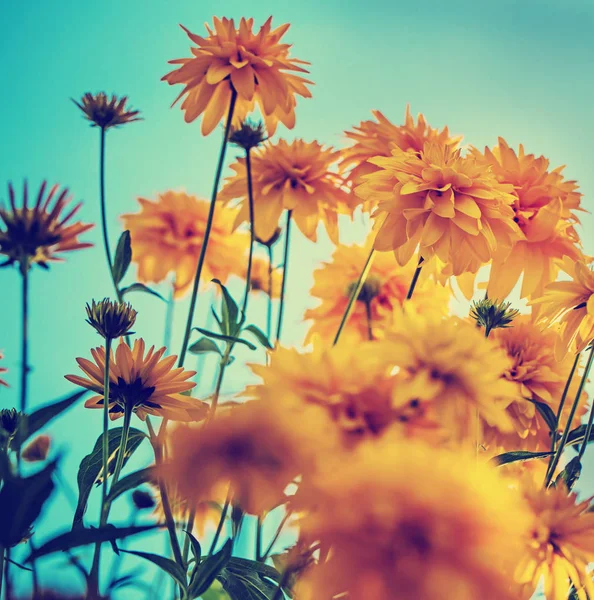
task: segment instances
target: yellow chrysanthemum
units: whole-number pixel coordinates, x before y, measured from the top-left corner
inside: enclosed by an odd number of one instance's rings
[[[395,308],[401,306],[406,298],[418,261],[415,256],[406,266],[400,267],[391,253],[376,253],[365,283],[342,334],[342,342],[346,336],[353,343],[367,339],[373,339],[381,335],[381,331],[392,319]],[[305,311],[304,318],[314,320],[305,339],[306,344],[311,342],[314,335],[319,335],[326,344],[333,340],[346,309],[351,293],[359,278],[370,251],[371,243],[364,245],[338,245],[333,253],[331,262],[324,262],[320,268],[314,271],[314,284],[309,294],[321,301],[319,306]],[[415,288],[414,302],[420,311],[435,310],[445,314],[451,294],[449,289],[435,283],[426,276],[427,270]]]
[[[311,97],[311,93],[307,87],[312,82],[295,73],[308,73],[301,65],[310,64],[289,56],[290,45],[279,42],[288,28],[288,23],[271,31],[271,16],[257,33],[253,32],[254,20],[242,18],[237,29],[233,19],[214,17],[214,31],[207,25],[208,37],[201,37],[182,27],[196,47],[191,47],[192,57],[173,60],[169,62],[180,66],[162,78],[171,85],[183,84],[184,88],[174,103],[182,97],[186,96],[182,104],[186,122],[191,122],[204,112],[201,128],[203,135],[209,135],[229,109],[233,89],[237,94],[234,116],[234,124],[239,125],[257,104],[264,117],[269,135],[273,134],[279,121],[290,129],[294,127],[296,96]]]
[[[525,552],[518,563],[515,573],[515,579],[520,584],[524,584],[528,590],[533,590],[544,577],[544,590],[547,600],[567,600],[571,583],[575,585],[578,600],[586,600],[594,597],[594,586],[588,565],[594,561],[594,513],[590,511],[590,499],[579,503],[575,493],[569,493],[564,484],[546,489],[527,481],[523,487],[525,498],[532,515],[532,524],[525,538]]]
[[[515,600],[516,596],[510,591],[510,572],[521,555],[522,547],[518,539],[528,527],[529,520],[518,493],[510,488],[494,469],[484,464],[477,464],[474,455],[432,448],[419,442],[400,444],[381,443],[363,445],[347,460],[333,460],[307,485],[300,489],[295,500],[302,512],[302,533],[306,540],[318,540],[323,548],[331,548],[328,560],[311,569],[301,586],[302,600],[330,600],[348,591],[348,598],[394,600]]]
[[[533,402],[545,403],[557,414],[561,397],[574,362],[572,357],[567,356],[560,362],[556,360],[554,349],[559,336],[555,331],[549,329],[544,331],[534,323],[528,315],[522,315],[514,320],[512,327],[494,330],[491,334],[492,339],[505,351],[511,360],[511,364],[503,376],[517,386],[513,402],[508,406],[507,411],[514,425],[514,432],[506,434],[488,427],[485,433],[486,443],[495,445],[505,451],[519,450],[546,451],[550,449],[551,441],[548,427]],[[563,430],[576,394],[579,381],[579,374],[575,374],[561,417],[558,429]],[[587,396],[584,392],[573,422],[575,427],[586,412]]]
[[[539,308],[539,321],[549,325],[558,324],[560,337],[557,347],[557,357],[561,358],[568,350],[574,353],[580,352],[594,340],[594,272],[584,260],[572,264],[566,260],[563,264],[565,269],[571,277],[572,281],[560,281],[548,284],[545,288],[543,296],[533,300],[531,304]]]
[[[254,204],[255,234],[262,239],[268,239],[275,233],[283,209],[291,210],[294,221],[304,235],[313,241],[317,239],[318,222],[323,221],[331,241],[338,242],[338,212],[347,212],[350,196],[343,186],[342,180],[332,169],[340,153],[324,146],[315,141],[310,143],[297,139],[290,143],[280,140],[274,144],[268,143],[252,152],[251,164]],[[249,221],[249,206],[247,200],[247,178],[245,158],[240,158],[230,166],[236,174],[229,178],[218,197],[226,202],[241,198],[241,208],[236,220],[236,225],[244,221]]]
[[[487,291],[491,297],[502,299],[509,294],[523,273],[521,297],[541,294],[544,286],[557,278],[558,261],[567,256],[574,261],[580,258],[579,239],[574,227],[577,219],[571,210],[579,210],[581,194],[577,192],[577,182],[563,180],[562,167],[549,171],[549,162],[545,157],[526,154],[521,144],[517,153],[500,137],[497,144],[492,150],[486,147],[484,155],[474,149],[474,157],[490,166],[499,182],[513,185],[515,199],[512,206],[515,214],[514,219],[523,235],[514,245],[511,254],[498,252],[494,257]]]
[[[366,182],[355,189],[356,193],[364,200],[378,201],[378,206],[373,215],[377,232],[375,248],[381,251],[394,250],[399,264],[406,265],[420,245],[420,255],[426,260],[435,255],[443,262],[451,265],[453,275],[477,271],[480,266],[491,259],[496,250],[503,252],[519,237],[519,229],[513,221],[514,213],[510,205],[514,200],[512,186],[499,183],[487,167],[472,157],[462,157],[459,150],[453,150],[450,146],[427,143],[420,153],[393,149],[391,157],[376,157],[370,161],[382,169],[364,177]]]
[[[171,271],[175,273],[174,287],[175,297],[180,297],[189,289],[193,281],[207,222],[209,202],[183,192],[168,191],[158,195],[155,201],[139,198],[140,212],[122,215],[124,227],[130,231],[132,243],[133,261],[138,264],[138,280],[146,283],[163,281]],[[215,212],[205,260],[202,282],[216,277],[224,283],[231,273],[242,273],[245,269],[245,252],[249,240],[245,233],[231,233],[236,211],[219,206]]]
[[[282,276],[278,269],[273,266],[275,265],[270,266],[268,260],[258,257],[254,257],[252,263],[250,276],[251,278],[251,291],[256,292],[262,292],[274,299],[280,297],[280,292],[282,280]],[[246,261],[246,266],[244,270],[243,278],[245,281],[247,265],[247,258]]]
[[[173,367],[178,357],[174,355],[163,358],[165,347],[155,352],[153,345],[146,353],[144,340],[140,339],[135,341],[132,349],[122,339],[115,352],[111,351],[109,370],[110,381],[109,398],[109,415],[112,420],[122,417],[126,408],[133,411],[144,421],[147,415],[161,416],[171,420],[182,421],[200,420],[206,415],[208,408],[207,404],[182,393],[195,387],[197,383],[189,381],[197,372]],[[103,409],[104,398],[105,347],[90,349],[94,362],[83,358],[77,358],[77,364],[88,378],[75,375],[65,375],[66,379],[97,394],[85,402],[86,408]]]

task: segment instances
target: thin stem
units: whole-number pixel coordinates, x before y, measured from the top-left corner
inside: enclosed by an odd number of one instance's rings
[[[273,288],[272,284],[273,262],[273,250],[271,246],[267,246],[268,254],[268,295],[267,316],[266,327],[267,337],[269,340],[272,332],[272,308],[273,304],[272,299],[272,292]]]
[[[5,600],[12,600],[13,596],[13,588],[12,581],[10,577],[10,548],[5,548],[4,574]]]
[[[179,367],[183,366],[188,348],[192,325],[193,318],[196,306],[199,284],[213,221],[216,201],[218,189],[223,167],[228,140],[234,110],[237,96],[236,90],[232,89],[231,97],[223,141],[221,147],[215,177],[204,235],[196,270],[185,331],[178,363]]]
[[[211,421],[214,417],[217,407],[225,371],[229,358],[231,352],[234,345],[233,343],[228,342],[224,353],[220,361],[218,374],[212,399],[211,406],[208,417],[207,422]]]
[[[0,599],[2,595],[2,588],[4,573],[4,547],[0,546]]]
[[[185,528],[186,532],[191,534],[193,529],[196,513],[196,508],[193,506],[190,511],[186,524]],[[189,554],[190,540],[189,534],[185,536],[183,551],[183,558],[184,564],[187,564]]]
[[[345,311],[333,342],[335,346],[339,340],[341,334],[346,325],[364,284],[372,265],[374,254],[374,249],[372,248],[357,282],[352,291]]]
[[[368,338],[371,342],[374,339],[372,329],[372,321],[371,306],[371,302],[367,299],[364,304],[365,304],[366,314],[366,318],[368,334]]]
[[[290,239],[290,231],[292,215],[292,211],[290,209],[287,213],[287,217],[285,233],[285,240],[283,260],[283,272],[279,305],[279,309],[276,334],[276,341],[279,342],[281,334],[283,317],[285,298],[285,293],[288,269],[288,259]]]
[[[562,413],[569,390],[581,356],[581,353],[577,352],[576,356],[562,394],[556,416],[557,428],[559,427]],[[557,430],[555,432],[551,432],[552,437],[551,448],[551,456],[549,462],[549,469],[554,456],[556,444]]]
[[[100,203],[104,248],[111,278],[115,286],[115,282],[113,278],[113,263],[108,235],[108,231],[106,211],[105,188],[105,151],[106,129],[101,126],[100,133],[100,162],[99,166],[100,170],[99,176],[100,196]],[[118,291],[116,284],[116,292]]]
[[[258,514],[256,528],[255,551],[255,557],[257,562],[260,562],[262,558],[262,532],[263,520]]]
[[[108,490],[108,484],[107,480],[109,455],[109,409],[110,387],[110,362],[111,344],[112,340],[109,338],[105,338],[105,358],[104,381],[103,419],[102,454],[103,480],[102,489],[102,498],[100,518],[101,520],[105,507]]]
[[[286,511],[286,512],[277,529],[267,549],[262,557],[262,561],[265,562],[273,548],[284,526],[291,515],[291,511]]]
[[[172,285],[167,303],[166,311],[163,344],[166,348],[170,349],[171,343],[174,314],[175,305],[174,294],[174,289]]]
[[[572,406],[570,414],[561,439],[560,444],[549,467],[545,480],[545,489],[549,485],[553,476],[567,442],[571,427],[571,424],[580,401],[594,357],[594,344],[590,350],[584,372],[581,379],[575,399]],[[587,444],[587,439],[585,439],[583,444]]]
[[[290,570],[287,568],[284,572],[278,584],[278,586],[274,596],[273,596],[272,600],[281,600],[285,597],[282,589],[286,584],[289,578]]]
[[[209,550],[208,557],[212,556],[216,548],[229,508],[231,499],[231,492],[229,491],[226,498],[222,511],[220,519],[213,539]]]
[[[28,374],[29,370],[28,361],[28,305],[29,289],[28,268],[21,269],[22,283],[22,324],[21,369],[20,409],[21,413],[26,413],[27,408]]]
[[[117,460],[111,486],[112,489],[117,484],[124,462],[129,434],[132,413],[132,409],[130,406],[126,405],[124,409],[124,420],[120,443],[117,456]]]
[[[251,286],[251,275],[255,234],[254,205],[251,166],[250,149],[246,148],[246,166],[247,178],[248,200],[249,208],[250,230],[250,244],[246,280],[242,311],[244,315],[246,315],[249,293]]]
[[[581,461],[588,445],[593,426],[594,420],[594,402],[593,404],[590,413],[583,443],[581,445],[578,456],[578,461],[582,462]],[[585,385],[587,374],[586,371],[582,378],[581,388],[583,388],[582,384]],[[592,349],[591,347],[590,356],[594,351],[594,343]]]
[[[424,261],[423,257],[419,257],[419,260],[414,274],[407,294],[406,299],[408,300],[412,298],[418,279],[422,269],[422,265]]]

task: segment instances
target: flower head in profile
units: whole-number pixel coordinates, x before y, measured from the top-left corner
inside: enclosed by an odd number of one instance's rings
[[[471,305],[470,317],[474,319],[479,327],[483,327],[487,338],[493,329],[510,327],[513,320],[519,315],[519,310],[510,308],[511,302],[499,302],[486,298],[478,301],[473,301]]]
[[[518,493],[511,489],[493,467],[477,462],[473,455],[433,448],[419,442],[387,443],[381,441],[375,445],[362,445],[346,460],[331,460],[308,485],[302,487],[296,497],[297,509],[303,511],[302,536],[307,540],[318,540],[323,548],[333,548],[327,560],[312,568],[303,583],[303,600],[326,600],[348,594],[348,598],[377,598],[393,600],[434,600],[438,598],[461,600],[517,600],[510,590],[510,574],[523,549],[518,539],[528,527],[529,520]]]
[[[112,340],[127,334],[133,334],[130,330],[134,324],[136,319],[137,313],[132,307],[130,303],[115,301],[111,301],[107,298],[99,302],[92,301],[90,306],[87,302],[86,309],[87,317],[86,322],[94,328],[103,338]]]
[[[521,144],[517,153],[500,137],[497,145],[492,150],[485,148],[484,155],[474,149],[474,156],[492,169],[500,183],[513,185],[515,198],[513,203],[514,219],[522,233],[521,238],[516,241],[510,254],[497,252],[492,263],[488,291],[491,297],[504,298],[511,292],[523,272],[521,297],[540,295],[545,285],[555,280],[558,272],[558,262],[566,257],[573,261],[580,259],[579,239],[574,227],[577,220],[572,211],[579,210],[581,195],[575,181],[565,180],[562,174],[563,166],[549,171],[549,161],[545,157],[526,154]]]
[[[181,297],[190,287],[193,281],[208,219],[209,202],[183,192],[168,191],[158,195],[155,201],[139,197],[140,212],[122,215],[125,228],[130,231],[132,242],[132,260],[138,264],[138,279],[146,283],[163,281],[170,272],[174,273],[174,297]],[[244,269],[244,255],[249,241],[246,233],[231,233],[236,211],[219,206],[215,212],[207,251],[205,257],[203,282],[215,278],[225,282],[231,273],[241,274]]]
[[[572,279],[568,281],[559,281],[548,284],[545,288],[542,296],[532,300],[531,304],[539,309],[539,321],[545,324],[558,326],[560,336],[557,346],[557,355],[559,359],[568,351],[575,353],[580,352],[588,346],[594,339],[594,272],[585,260],[573,264],[567,260],[562,264]]]
[[[419,254],[427,261],[436,255],[442,262],[451,264],[453,276],[475,271],[491,259],[496,250],[509,249],[520,234],[514,220],[512,186],[499,183],[490,170],[474,158],[461,156],[460,151],[443,144],[426,143],[421,153],[393,149],[392,156],[372,158],[371,162],[382,169],[365,176],[365,182],[354,191],[364,200],[378,201],[374,214],[376,231],[375,249],[382,251],[394,250],[399,264],[405,265],[420,246]]]
[[[317,229],[321,220],[324,224],[329,236],[336,243],[338,239],[338,212],[349,212],[350,195],[344,188],[341,178],[332,168],[340,154],[331,148],[326,148],[315,141],[310,143],[297,139],[290,143],[283,140],[274,143],[266,143],[252,153],[251,164],[254,202],[255,232],[258,237],[266,240],[272,237],[278,226],[280,216],[284,210],[291,210],[294,221],[304,235],[313,241],[317,240]],[[218,197],[226,203],[236,199],[240,201],[241,207],[236,220],[236,225],[244,221],[249,221],[249,205],[247,199],[247,175],[245,158],[240,158],[230,166],[236,174],[228,178]]]
[[[3,386],[8,387],[8,383],[4,380],[1,377],[0,380],[0,386]],[[0,374],[5,373],[9,370],[8,369],[4,367],[0,367]],[[0,359],[2,359],[4,358],[4,354],[0,351]]]
[[[238,127],[233,129],[229,137],[229,142],[247,151],[260,145],[267,139],[265,129],[263,123],[259,122],[257,123],[246,120]]]
[[[177,67],[162,78],[171,85],[180,84],[185,86],[174,103],[185,96],[181,106],[187,122],[192,122],[202,114],[202,135],[208,135],[228,112],[233,91],[236,95],[234,123],[239,124],[257,105],[264,118],[267,129],[272,136],[279,121],[291,130],[295,123],[296,96],[312,97],[308,87],[312,82],[302,77],[300,73],[308,73],[302,65],[310,64],[290,56],[290,45],[280,41],[289,27],[288,23],[272,30],[272,16],[254,33],[254,20],[242,18],[237,29],[233,19],[215,17],[213,30],[207,24],[208,37],[201,37],[182,27],[190,39],[197,46],[191,48],[192,57],[168,61]]]
[[[583,600],[594,597],[594,585],[588,567],[594,560],[594,512],[591,512],[590,501],[577,502],[576,493],[568,493],[567,487],[563,484],[544,489],[528,480],[523,487],[523,492],[532,517],[532,523],[524,539],[525,551],[518,563],[514,578],[520,584],[524,584],[528,591],[533,590],[544,578],[544,592],[548,600],[565,600],[568,596],[571,583],[575,587],[577,598]]]
[[[95,127],[99,127],[104,130],[135,121],[142,120],[139,116],[139,111],[125,106],[128,100],[126,96],[119,97],[114,94],[109,98],[106,93],[102,92],[95,94],[89,93],[85,93],[79,102],[72,100],[76,105],[84,114],[85,118],[91,122],[91,126]]]
[[[196,386],[195,382],[189,381],[197,372],[173,367],[177,358],[175,355],[163,358],[165,348],[155,351],[154,346],[146,350],[144,340],[140,339],[135,341],[132,349],[122,340],[118,345],[115,352],[111,351],[110,364],[109,415],[112,420],[123,416],[126,409],[134,412],[144,421],[149,414],[177,421],[198,421],[205,417],[207,410],[207,404],[183,394]],[[96,409],[103,408],[104,396],[105,347],[91,349],[93,361],[82,358],[77,358],[77,363],[86,376],[66,375],[66,379],[97,394],[85,402],[85,407]]]
[[[31,208],[28,202],[28,186],[25,180],[23,191],[23,202],[19,208],[16,204],[15,193],[12,184],[8,183],[9,207],[0,206],[0,255],[4,255],[6,259],[0,267],[19,263],[21,270],[26,271],[34,264],[47,268],[49,262],[63,260],[58,256],[62,253],[92,246],[93,244],[79,241],[78,236],[92,228],[93,224],[84,224],[78,221],[71,221],[82,205],[78,204],[64,214],[66,208],[71,199],[68,195],[68,188],[61,190],[57,184],[51,187],[46,195],[46,181],[41,185],[34,204]]]
[[[9,409],[0,409],[0,437],[3,437],[9,440],[13,438],[17,432],[20,424],[21,424],[22,414],[14,408]]]
[[[354,342],[369,339],[375,339],[381,334],[381,330],[391,322],[395,309],[404,303],[417,263],[414,257],[406,266],[399,266],[392,253],[376,253],[369,273],[342,334]],[[349,299],[363,269],[371,248],[371,242],[364,245],[338,245],[333,253],[331,261],[322,263],[321,267],[314,271],[314,284],[310,292],[311,296],[320,300],[320,305],[306,310],[303,318],[313,320],[304,343],[312,342],[313,336],[318,335],[326,342],[332,342],[345,312]],[[435,283],[422,272],[423,277],[415,289],[414,302],[422,310],[431,310],[446,311],[450,297],[450,290]]]
[[[250,277],[251,275],[251,291],[256,292],[262,292],[274,299],[280,296],[281,283],[282,277],[280,272],[274,266],[270,267],[267,260],[259,257],[254,257],[252,263]],[[244,280],[247,273],[244,273]]]

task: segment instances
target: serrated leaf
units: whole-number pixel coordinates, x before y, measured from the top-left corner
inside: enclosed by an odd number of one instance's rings
[[[130,233],[127,229],[121,235],[118,242],[113,267],[113,277],[116,285],[118,285],[124,277],[129,267],[132,257],[131,240]]]
[[[186,592],[187,586],[186,574],[182,567],[172,560],[156,554],[129,550],[122,550],[122,552],[142,558],[151,562],[170,575]]]
[[[581,475],[582,467],[581,463],[578,457],[573,457],[569,462],[561,473],[560,472],[555,481],[555,485],[559,485],[560,482],[564,482],[568,490],[571,490],[577,481],[580,475]]]
[[[73,529],[82,525],[84,515],[92,487],[102,473],[102,447],[103,433],[98,438],[91,453],[83,458],[79,467],[77,478],[79,497],[73,520]],[[109,456],[108,467],[108,474],[112,474],[114,469],[121,436],[122,428],[109,429],[108,440],[108,452]],[[128,441],[124,461],[124,465],[142,441],[147,436],[141,431],[131,427],[129,433]]]
[[[217,553],[205,559],[193,572],[190,584],[188,590],[188,594],[191,599],[197,598],[209,588],[220,572],[230,559],[232,550],[232,540],[228,539],[222,549]]]
[[[191,345],[188,349],[189,353],[195,354],[216,353],[221,356],[222,354],[219,348],[215,342],[210,339],[206,337],[202,337]]]
[[[112,486],[107,497],[107,502],[112,502],[122,494],[143,484],[156,479],[155,474],[156,470],[154,466],[150,466],[130,474],[124,477],[117,482],[115,486]]]
[[[551,455],[550,451],[535,452],[525,451],[512,451],[497,455],[489,461],[497,465],[502,465],[519,461],[524,461],[547,457]]]
[[[165,302],[168,302],[163,296],[156,291],[141,283],[134,283],[129,286],[125,287],[120,290],[122,297],[126,294],[132,292],[141,292],[152,295],[160,299]]]
[[[273,347],[265,334],[256,326],[252,324],[244,328],[244,332],[245,331],[252,333],[263,347],[270,350],[274,348]]]
[[[249,342],[240,338],[234,337],[228,335],[220,334],[204,329],[197,327],[192,328],[198,331],[207,337],[221,340],[234,343],[239,343],[245,345],[252,350],[256,350],[256,346]]]
[[[538,411],[547,425],[551,433],[555,436],[557,429],[557,419],[555,414],[549,405],[545,403],[537,401],[530,400],[535,406]]]
[[[237,319],[239,311],[237,305],[229,293],[226,287],[217,279],[212,279],[212,282],[220,286],[223,294],[222,305],[222,333],[234,337],[238,330],[238,321]]]

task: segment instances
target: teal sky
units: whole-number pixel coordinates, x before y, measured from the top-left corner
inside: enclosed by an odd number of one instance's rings
[[[13,181],[19,189],[25,176],[36,189],[44,178],[70,187],[75,199],[84,201],[81,220],[99,223],[97,172],[98,131],[89,127],[70,99],[101,90],[128,96],[145,120],[108,133],[107,145],[107,198],[113,247],[119,234],[119,214],[136,210],[138,196],[153,197],[158,192],[181,188],[204,197],[209,196],[221,133],[220,128],[207,138],[200,136],[199,120],[187,126],[178,107],[169,109],[178,91],[159,80],[169,69],[166,60],[188,56],[189,41],[177,24],[181,23],[200,35],[211,16],[254,17],[258,26],[272,13],[273,24],[292,23],[286,39],[294,45],[293,56],[312,62],[313,99],[298,101],[296,127],[292,132],[279,127],[276,137],[301,137],[336,146],[343,144],[343,131],[370,117],[371,109],[379,109],[397,124],[402,121],[407,102],[414,113],[423,112],[434,127],[448,125],[453,133],[464,135],[465,142],[480,147],[494,144],[500,134],[513,146],[523,143],[527,151],[550,157],[552,167],[566,164],[566,177],[578,180],[589,210],[594,187],[592,162],[594,37],[594,5],[590,0],[497,2],[427,0],[421,3],[376,0],[368,2],[259,0],[251,3],[236,0],[212,1],[105,0],[100,3],[30,1],[0,3],[0,71],[4,88],[0,97],[0,200],[6,200],[6,182]],[[46,273],[38,269],[32,275],[30,406],[40,405],[74,389],[62,376],[77,371],[75,357],[89,355],[89,348],[102,340],[84,323],[84,303],[111,293],[98,227],[83,237],[95,243],[94,249],[73,253]],[[322,231],[318,245],[294,235],[285,324],[286,342],[300,344],[305,330],[300,318],[311,301],[307,296],[313,268],[330,255],[331,247]],[[16,270],[0,270],[0,349],[4,351],[10,389],[0,389],[0,407],[17,405],[19,356],[19,280]],[[67,478],[73,479],[80,460],[100,433],[100,414],[76,407],[52,428],[56,448],[69,452],[62,466]],[[162,343],[164,305],[157,299],[137,295],[133,300],[140,313],[136,330],[151,343]],[[71,512],[59,491],[49,512],[52,529],[68,526]],[[240,390],[246,373],[237,366],[228,372],[225,394]],[[585,250],[594,252],[592,215],[583,217]],[[185,313],[185,302],[177,310],[173,349],[178,350]],[[361,241],[366,233],[359,223],[344,231],[344,241]],[[264,305],[256,300],[252,319],[262,324]],[[200,300],[197,325],[205,313],[210,299]],[[202,385],[207,390],[213,374],[205,373]],[[242,286],[237,281],[233,291],[239,295]],[[88,515],[97,513],[92,503]]]

